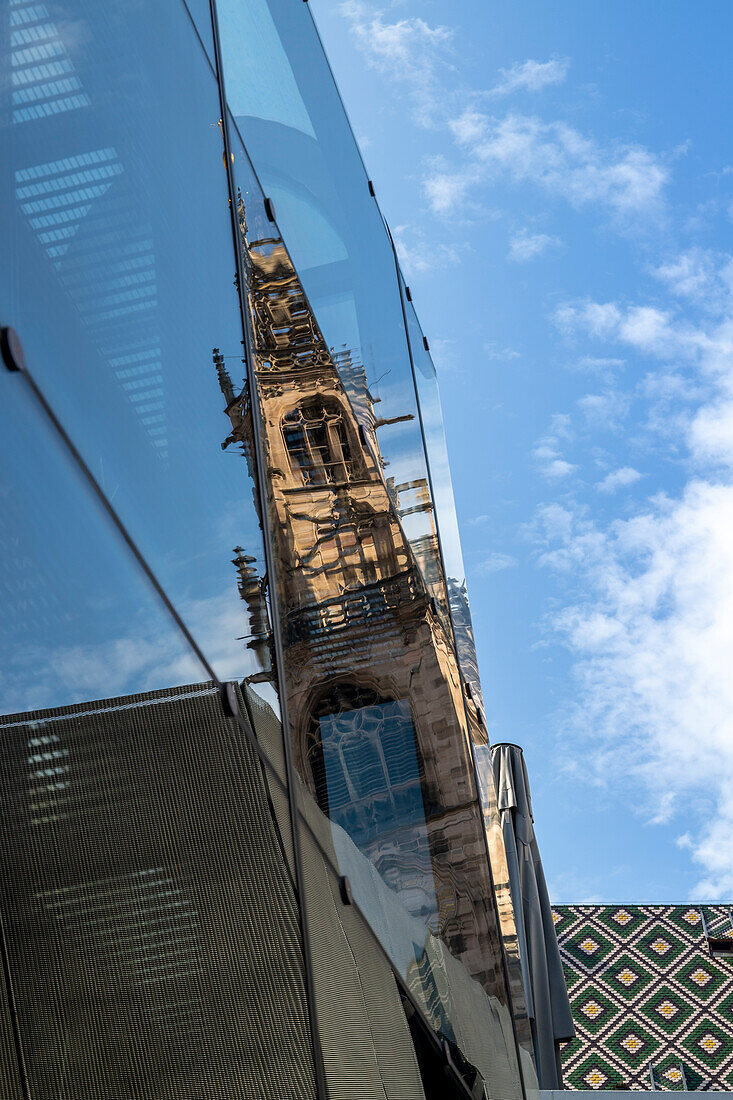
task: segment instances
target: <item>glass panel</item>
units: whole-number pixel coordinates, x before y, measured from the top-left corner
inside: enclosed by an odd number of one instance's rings
[[[266,193],[273,199],[279,225],[316,321],[322,354],[330,356],[344,396],[351,402],[354,424],[373,440],[376,460],[383,466],[386,490],[430,593],[447,622],[447,601],[437,545],[436,530],[392,249],[367,181],[308,13],[291,4],[222,0],[218,6],[228,103]]]
[[[17,107],[2,133],[3,240],[12,242],[12,261],[0,264],[0,301],[6,303],[3,318],[20,333],[29,367],[220,678],[254,678],[274,700],[262,541],[253,488],[253,457],[229,441],[227,368],[242,361],[242,328],[234,270],[227,178],[223,168],[217,82],[179,0],[153,4],[100,5],[89,0],[58,0],[47,23],[45,45],[26,49],[12,38],[7,62],[19,87],[44,79],[47,67],[61,65],[77,90],[70,100],[43,119]],[[13,0],[9,12],[18,19],[31,9],[24,0]]]
[[[0,550],[2,557],[2,625],[0,631],[0,714],[32,711],[205,680],[203,669],[106,518],[102,516],[68,455],[36,403],[23,376],[0,367]],[[59,790],[64,788],[63,766],[48,757],[50,790],[58,773]]]
[[[414,981],[436,1031],[453,1042],[469,1024],[453,1017],[469,1011],[494,1031],[479,1057],[484,1078],[505,1096],[521,1091],[480,810],[471,761],[462,683],[451,641],[424,580],[390,494],[375,432],[360,421],[276,225],[267,220],[264,202],[242,146],[234,150],[243,263],[249,292],[256,389],[254,422],[260,425],[276,571],[275,588],[282,628],[286,694],[293,754],[303,784],[301,811],[341,872],[351,879],[355,897],[406,981]],[[250,447],[247,388],[228,408],[235,442]],[[453,977],[419,979],[431,950]],[[306,883],[306,902],[321,920],[322,894]],[[317,931],[312,946],[316,983],[319,979]],[[320,1028],[328,1030],[327,1009],[321,1003]]]
[[[434,496],[452,617],[461,669],[478,702],[482,705],[481,687],[466,582],[448,455],[446,446],[437,374],[412,302],[408,297],[403,278],[400,273],[400,287],[403,298],[410,347],[413,361],[416,386]]]

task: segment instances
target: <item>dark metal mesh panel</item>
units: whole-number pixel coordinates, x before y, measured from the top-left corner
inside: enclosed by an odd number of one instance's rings
[[[259,759],[234,721],[223,718],[219,692],[213,685],[203,684],[2,719],[3,752],[0,767],[0,877],[3,913],[23,1046],[34,1100],[147,1098],[161,1100],[208,1100],[215,1097],[312,1098],[314,1086],[295,895]]]

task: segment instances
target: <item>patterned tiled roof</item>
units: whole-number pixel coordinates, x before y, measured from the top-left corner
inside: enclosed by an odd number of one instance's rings
[[[685,1081],[689,1090],[733,1090],[733,958],[713,958],[709,952],[698,905],[572,905],[552,908],[576,1029],[576,1038],[564,1047],[562,1057],[565,1088],[575,1090],[624,1088],[648,1091],[652,1067],[656,1089],[683,1089]],[[710,934],[731,934],[728,906],[703,906]]]

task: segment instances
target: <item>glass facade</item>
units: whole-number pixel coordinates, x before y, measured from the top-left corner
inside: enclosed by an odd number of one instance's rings
[[[164,0],[159,3],[10,0],[4,7],[0,220],[7,251],[0,269],[0,323],[19,333],[26,369],[16,370],[6,334],[0,378],[0,537],[2,581],[0,908],[4,981],[0,1006],[0,1060],[13,1098],[152,1097],[523,1097],[536,1089],[478,674],[434,367],[308,9],[300,0]]]

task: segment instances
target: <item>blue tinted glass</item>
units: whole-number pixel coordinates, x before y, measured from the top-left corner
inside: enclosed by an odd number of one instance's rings
[[[0,287],[4,321],[19,330],[29,365],[57,413],[220,677],[254,677],[272,701],[268,615],[260,525],[253,490],[251,454],[226,442],[231,429],[225,410],[232,395],[227,371],[241,369],[242,337],[216,80],[184,7],[176,0],[153,4],[102,5],[84,0],[58,0],[48,18],[43,47],[11,44],[9,59],[17,89],[49,88],[49,66],[73,88],[32,108],[17,96],[2,141],[3,239],[14,241],[13,264],[2,264]],[[15,2],[11,10],[19,18],[29,5]]]
[[[23,376],[0,367],[0,547],[2,554],[2,622],[0,633],[0,713],[29,711],[205,680],[206,674],[87,487],[31,393]]]

